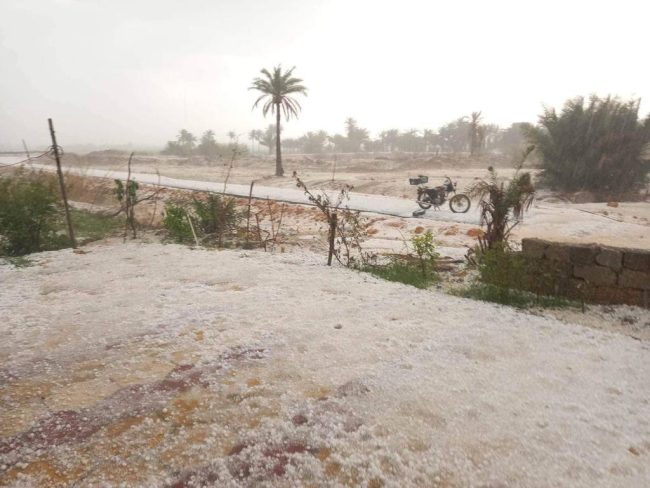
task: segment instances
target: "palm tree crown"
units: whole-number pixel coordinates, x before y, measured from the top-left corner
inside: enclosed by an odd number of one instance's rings
[[[260,102],[265,101],[261,109],[265,117],[269,111],[276,116],[276,176],[282,176],[284,172],[282,164],[280,134],[281,128],[280,124],[281,112],[285,115],[287,122],[292,116],[297,117],[301,107],[298,101],[290,95],[296,94],[307,95],[307,89],[302,83],[302,79],[292,76],[295,67],[285,71],[278,65],[270,72],[266,69],[261,70],[262,77],[258,77],[253,80],[250,90],[257,90],[261,94],[252,107],[256,108]]]
[[[281,66],[277,66],[272,69],[272,73],[266,69],[262,69],[261,72],[264,76],[255,78],[249,88],[251,90],[256,90],[262,93],[260,97],[254,103],[253,108],[256,108],[261,101],[265,100],[262,110],[265,117],[270,110],[272,114],[281,109],[288,121],[292,116],[297,117],[298,113],[301,109],[299,102],[290,95],[295,94],[307,95],[307,88],[302,84],[303,80],[292,76],[295,67],[283,72]]]

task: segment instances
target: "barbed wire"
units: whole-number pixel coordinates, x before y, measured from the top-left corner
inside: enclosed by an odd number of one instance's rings
[[[16,162],[8,164],[0,164],[0,169],[3,168],[10,167],[26,163],[30,163],[34,160],[46,156],[52,159],[54,155],[54,145],[49,146],[47,150],[37,156],[30,156],[29,158]],[[55,148],[61,157],[64,153],[63,149],[59,144]]]

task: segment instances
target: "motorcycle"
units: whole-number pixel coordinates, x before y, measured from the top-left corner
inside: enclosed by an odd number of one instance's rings
[[[426,210],[433,206],[435,210],[439,210],[442,205],[446,202],[449,195],[453,193],[453,196],[448,200],[451,211],[455,213],[464,213],[468,212],[471,206],[471,202],[468,196],[464,194],[455,192],[457,184],[448,177],[446,177],[442,185],[431,188],[425,185],[428,181],[428,176],[421,175],[416,178],[409,178],[410,185],[418,185],[417,194],[417,203],[422,209]]]

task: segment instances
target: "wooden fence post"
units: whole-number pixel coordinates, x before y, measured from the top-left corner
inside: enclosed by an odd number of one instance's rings
[[[73,250],[77,248],[68,202],[61,165],[59,152],[52,120],[50,117],[48,121],[52,142],[52,146],[57,166],[57,170],[61,194],[64,203],[64,207],[68,229],[68,233]]]

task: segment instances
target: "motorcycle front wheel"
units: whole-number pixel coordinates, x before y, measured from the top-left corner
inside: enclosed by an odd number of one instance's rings
[[[457,213],[464,213],[468,212],[471,206],[471,201],[466,195],[462,194],[455,194],[449,201],[449,205],[452,212]]]

